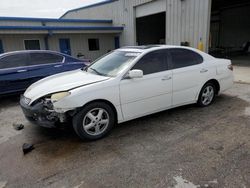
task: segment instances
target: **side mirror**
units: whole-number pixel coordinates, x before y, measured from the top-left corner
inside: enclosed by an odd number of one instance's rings
[[[134,69],[135,70],[130,70],[128,74],[128,77],[132,79],[135,78],[142,78],[143,76],[143,71],[142,70]]]

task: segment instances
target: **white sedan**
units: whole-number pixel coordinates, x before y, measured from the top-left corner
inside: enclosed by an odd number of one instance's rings
[[[35,83],[28,88],[20,100],[23,111],[27,119],[36,124],[46,127],[54,127],[64,122],[72,122],[74,130],[80,138],[91,140],[99,139],[108,134],[116,123],[120,123],[154,113],[179,106],[189,104],[196,103],[203,107],[209,105],[213,102],[216,95],[232,86],[233,82],[233,68],[230,60],[215,58],[207,54],[192,48],[187,47],[160,45],[152,45],[148,46],[125,47],[109,53],[99,59],[84,69],[67,72],[48,77]]]

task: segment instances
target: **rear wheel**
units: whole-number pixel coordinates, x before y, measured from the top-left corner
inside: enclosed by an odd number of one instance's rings
[[[85,107],[73,117],[73,127],[76,133],[81,139],[86,140],[94,140],[99,139],[107,135],[111,130],[114,125],[115,121],[115,118],[114,113],[112,109],[108,104],[101,102],[95,102],[90,104]]]
[[[199,95],[199,98],[197,103],[201,106],[203,107],[208,106],[214,101],[216,92],[216,88],[214,84],[209,82],[210,83],[207,83],[203,86]]]

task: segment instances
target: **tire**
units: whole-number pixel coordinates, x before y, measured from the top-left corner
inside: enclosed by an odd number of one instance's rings
[[[115,114],[112,108],[107,104],[103,102],[95,102],[91,103],[86,106],[73,117],[73,128],[77,135],[83,140],[96,140],[102,138],[108,134],[112,129],[115,123]]]
[[[197,103],[199,106],[204,107],[208,106],[212,104],[215,98],[216,94],[216,89],[215,85],[211,82],[209,82],[205,84],[202,88],[200,92],[199,97]]]

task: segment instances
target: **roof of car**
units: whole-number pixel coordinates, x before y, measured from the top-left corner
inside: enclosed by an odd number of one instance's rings
[[[195,51],[199,51],[197,49],[190,47],[186,46],[170,45],[143,45],[141,46],[126,46],[118,49],[116,50],[125,51],[132,52],[136,52],[140,53],[150,51],[159,49],[176,48],[180,48],[187,49]],[[200,53],[202,53],[201,51]]]
[[[127,46],[120,48],[123,49],[139,49],[143,50],[153,48],[164,46],[165,45],[143,45],[141,46]]]
[[[179,48],[191,50],[197,53],[198,53],[204,57],[202,58],[210,59],[214,59],[214,57],[197,49],[190,47],[186,46],[170,45],[145,45],[141,46],[126,46],[116,50],[121,51],[129,52],[140,53],[145,53],[156,50],[172,48]]]
[[[60,55],[65,57],[66,59],[67,57],[70,58],[75,59],[80,61],[84,61],[85,60],[81,59],[65,54],[62,53],[57,51],[47,50],[21,50],[19,51],[15,51],[7,52],[0,54],[0,57],[3,57],[16,54],[34,53],[47,53]],[[89,61],[87,58],[86,61]]]
[[[49,50],[21,50],[19,51],[13,51],[7,52],[0,54],[0,57],[14,54],[30,53],[48,53],[57,54],[63,56],[78,59],[76,58],[66,54],[61,53],[61,52]]]
[[[62,54],[60,52],[48,50],[22,50],[18,51],[13,51],[7,52],[0,54],[1,55],[13,54],[18,53],[27,53],[32,52],[47,53],[51,53]]]
[[[178,47],[182,47],[180,46],[164,45],[143,45],[141,46],[126,46],[119,49],[117,50],[125,51],[140,52],[138,53],[148,51],[154,49],[165,48]]]
[[[140,53],[146,51],[144,50],[148,50],[154,48],[160,47],[162,45],[145,45],[141,46],[125,46],[118,49],[116,50],[123,51],[132,52],[136,52]]]

